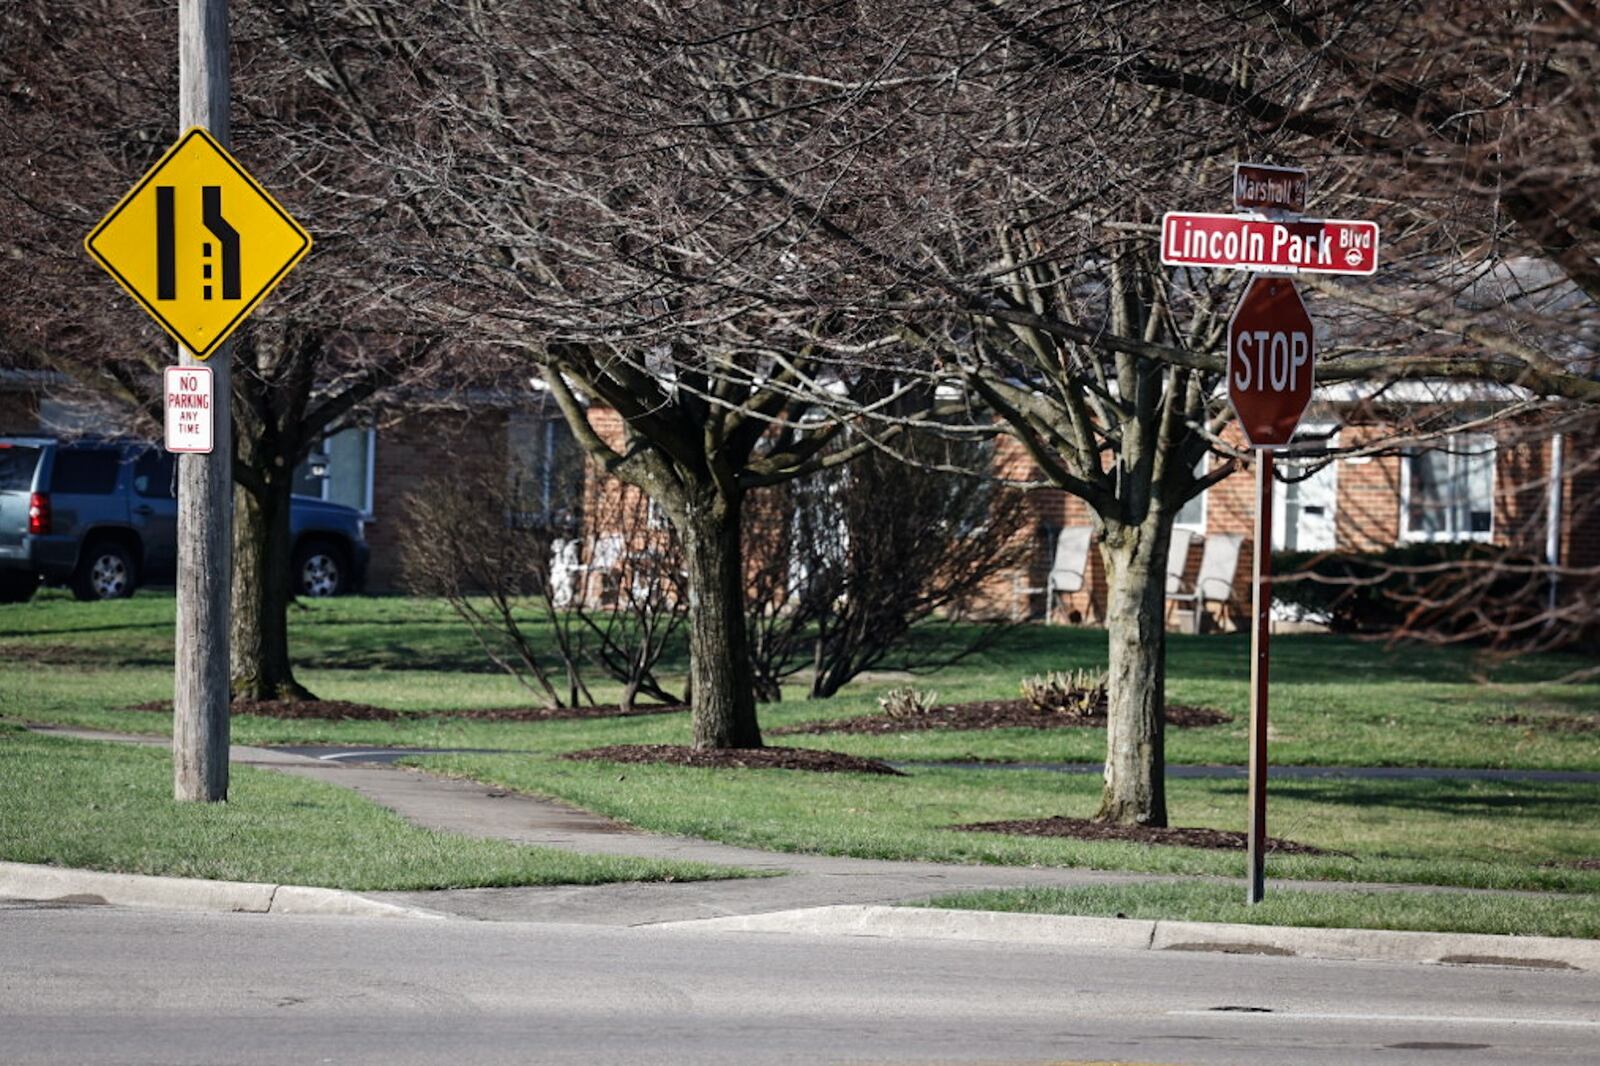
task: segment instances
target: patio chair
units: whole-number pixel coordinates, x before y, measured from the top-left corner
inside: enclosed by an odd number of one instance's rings
[[[1018,575],[1016,594],[1019,602],[1025,604],[1031,595],[1041,592],[1045,593],[1045,619],[1048,625],[1052,620],[1057,595],[1071,595],[1085,590],[1089,551],[1092,538],[1092,528],[1087,526],[1071,526],[1061,529],[1056,538],[1052,563],[1044,587],[1025,586],[1026,574]]]
[[[550,577],[553,604],[558,608],[566,608],[571,606],[577,594],[577,580],[582,569],[580,558],[580,542],[575,538],[557,538],[551,544]]]
[[[622,560],[623,538],[619,535],[603,535],[592,540],[589,563],[576,569],[583,574],[581,594],[583,604],[603,604],[609,599],[614,602],[617,596],[620,564]],[[599,578],[599,597],[591,599],[591,584],[595,578]]]
[[[1231,616],[1236,611],[1234,584],[1244,537],[1240,534],[1211,534],[1206,536],[1198,575],[1193,588],[1185,588],[1181,574],[1174,589],[1170,568],[1167,601],[1190,604],[1192,623],[1191,631],[1196,634],[1201,632],[1202,619],[1206,616],[1208,604],[1220,604]]]

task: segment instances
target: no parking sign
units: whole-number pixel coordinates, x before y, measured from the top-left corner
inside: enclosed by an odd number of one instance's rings
[[[199,366],[174,366],[166,368],[164,378],[165,446],[169,452],[211,453],[213,449],[213,373],[210,368]]]

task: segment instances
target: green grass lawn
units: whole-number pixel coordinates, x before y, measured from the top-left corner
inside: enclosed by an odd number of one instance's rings
[[[696,864],[579,855],[420,829],[346,789],[242,766],[231,768],[228,804],[179,804],[172,799],[171,759],[165,750],[58,738],[5,730],[0,737],[0,860],[119,872],[309,885],[358,890],[417,889],[703,879],[740,875],[737,871]]]
[[[1577,715],[1600,721],[1600,684],[1562,685],[1551,681],[1590,663],[1580,656],[1533,656],[1502,665],[1491,685],[1472,681],[1473,659],[1465,650],[1406,646],[1394,649],[1340,637],[1305,635],[1274,639],[1272,761],[1281,765],[1366,765],[1600,769],[1600,732],[1564,733],[1490,723],[1502,715]],[[299,678],[320,696],[371,703],[406,713],[397,723],[335,723],[238,719],[234,734],[241,742],[484,747],[550,751],[617,742],[679,742],[689,735],[684,715],[601,723],[526,725],[438,720],[430,712],[536,703],[534,695],[488,665],[475,642],[442,602],[394,597],[310,601],[291,613],[291,642]],[[29,604],[0,606],[0,717],[159,734],[170,730],[166,715],[119,710],[131,704],[170,698],[174,602],[169,594],[146,592],[126,602],[85,604],[48,591]],[[1241,764],[1246,756],[1248,641],[1243,635],[1192,637],[1175,633],[1170,640],[1168,699],[1220,709],[1235,718],[1228,726],[1168,732],[1171,762]],[[1103,732],[1077,728],[772,738],[774,742],[820,747],[896,760],[1097,761],[1103,757]],[[1013,696],[1025,675],[1105,662],[1105,635],[1097,630],[1029,625],[1012,630],[994,649],[915,684],[935,690],[944,701]],[[905,678],[861,679],[830,701],[794,699],[761,708],[765,727],[875,712],[877,696]],[[681,650],[667,663],[667,673],[685,669]],[[596,685],[600,699],[615,698],[616,688]]]
[[[300,679],[320,695],[399,709],[398,722],[330,722],[235,718],[233,739],[248,743],[320,743],[504,749],[522,754],[428,757],[425,766],[568,801],[649,828],[771,848],[891,858],[1058,865],[1241,876],[1242,854],[950,832],[949,823],[1092,813],[1098,779],[1037,772],[919,768],[908,778],[580,764],[554,758],[567,751],[613,743],[688,743],[688,715],[529,724],[471,722],[433,716],[456,709],[529,705],[534,696],[488,666],[472,638],[440,602],[395,597],[309,602],[292,613],[291,638]],[[1504,664],[1489,684],[1474,682],[1472,656],[1461,649],[1394,648],[1334,636],[1275,638],[1272,760],[1279,764],[1505,767],[1600,770],[1600,731],[1558,733],[1491,723],[1506,714],[1600,717],[1600,684],[1560,684],[1558,679],[1589,662],[1576,656],[1539,656]],[[1584,784],[1280,779],[1273,784],[1271,832],[1349,855],[1270,859],[1271,876],[1573,892],[1600,891],[1600,874],[1552,864],[1600,856],[1600,789]],[[153,734],[169,732],[168,715],[118,709],[171,695],[173,601],[170,595],[147,593],[121,603],[79,604],[55,594],[0,609],[0,715],[11,721],[54,722]],[[1246,756],[1247,641],[1243,636],[1174,637],[1169,648],[1169,699],[1235,714],[1230,726],[1169,732],[1171,761],[1241,764]],[[1073,729],[785,737],[780,742],[903,760],[992,759],[1095,762],[1104,757],[1101,730]],[[1103,632],[1032,625],[1014,629],[989,651],[919,683],[948,701],[1013,696],[1025,675],[1104,662]],[[1168,786],[1173,824],[1243,829],[1245,810],[1242,781],[1174,780]],[[764,727],[876,712],[875,696],[906,679],[881,675],[861,680],[830,701],[790,700],[761,708]],[[667,669],[683,670],[681,648]]]
[[[969,910],[1306,927],[1376,929],[1591,938],[1600,937],[1600,906],[1594,899],[1571,896],[1552,898],[1442,892],[1418,893],[1382,892],[1314,892],[1271,889],[1259,905],[1247,905],[1238,886],[1211,884],[1160,883],[1121,887],[1051,888],[963,893],[935,899],[923,906]]]

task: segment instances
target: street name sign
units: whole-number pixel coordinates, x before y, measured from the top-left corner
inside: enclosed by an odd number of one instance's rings
[[[1313,324],[1291,278],[1263,275],[1253,277],[1230,319],[1227,334],[1226,382],[1228,395],[1249,444],[1255,448],[1283,447],[1289,443],[1312,395],[1314,360]]]
[[[1302,168],[1272,166],[1261,164],[1235,163],[1233,190],[1233,206],[1239,210],[1276,211],[1300,214],[1305,208],[1308,173]]]
[[[1377,270],[1379,227],[1371,221],[1324,219],[1278,220],[1235,215],[1180,212],[1168,212],[1162,217],[1161,262],[1166,265],[1190,266],[1283,273],[1309,272],[1339,274],[1370,275]]]
[[[209,367],[188,365],[167,367],[164,373],[165,446],[169,452],[209,453],[213,451],[214,434],[213,401],[213,374]]]
[[[194,127],[185,132],[84,240],[87,251],[176,340],[200,359],[208,358],[310,250],[312,238],[204,128]]]

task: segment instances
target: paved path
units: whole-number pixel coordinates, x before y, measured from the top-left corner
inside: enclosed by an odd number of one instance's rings
[[[1526,769],[1421,767],[1288,766],[1273,765],[1270,770],[1273,779],[1468,780],[1515,782],[1600,783],[1600,772]],[[272,750],[310,756],[320,760],[338,762],[384,764],[419,755],[436,754],[518,754],[509,749],[448,748],[426,749],[398,748],[359,748],[325,745],[276,745]],[[1071,774],[1102,774],[1102,763],[1052,762],[994,762],[947,760],[892,761],[897,769],[938,768],[993,771],[1038,771]],[[1247,779],[1249,770],[1245,766],[1168,764],[1165,769],[1169,779]]]
[[[585,853],[705,862],[785,875],[728,881],[475,889],[420,892],[376,892],[363,895],[474,918],[631,925],[779,911],[839,904],[872,904],[924,899],[957,891],[1032,886],[1111,885],[1197,879],[1071,868],[1042,868],[885,861],[770,852],[689,838],[648,833],[566,805],[395,766],[315,757],[304,752],[341,749],[274,749],[234,746],[231,761],[346,787],[426,828]],[[1376,889],[1391,891],[1437,891],[1436,887],[1275,881],[1273,887],[1325,891]],[[79,738],[167,745],[168,739],[54,728],[40,730]],[[1233,879],[1205,878],[1232,884]]]
[[[1446,768],[1426,767],[1273,766],[1269,775],[1274,779],[1465,780],[1478,780],[1504,782],[1537,782],[1600,783],[1600,772],[1523,769]],[[1103,763],[1090,763],[918,761],[894,763],[897,768],[942,768],[1011,771],[1029,770],[1070,774],[1099,774],[1103,772]],[[1169,778],[1194,779],[1248,779],[1248,768],[1243,766],[1167,764],[1166,773]]]

